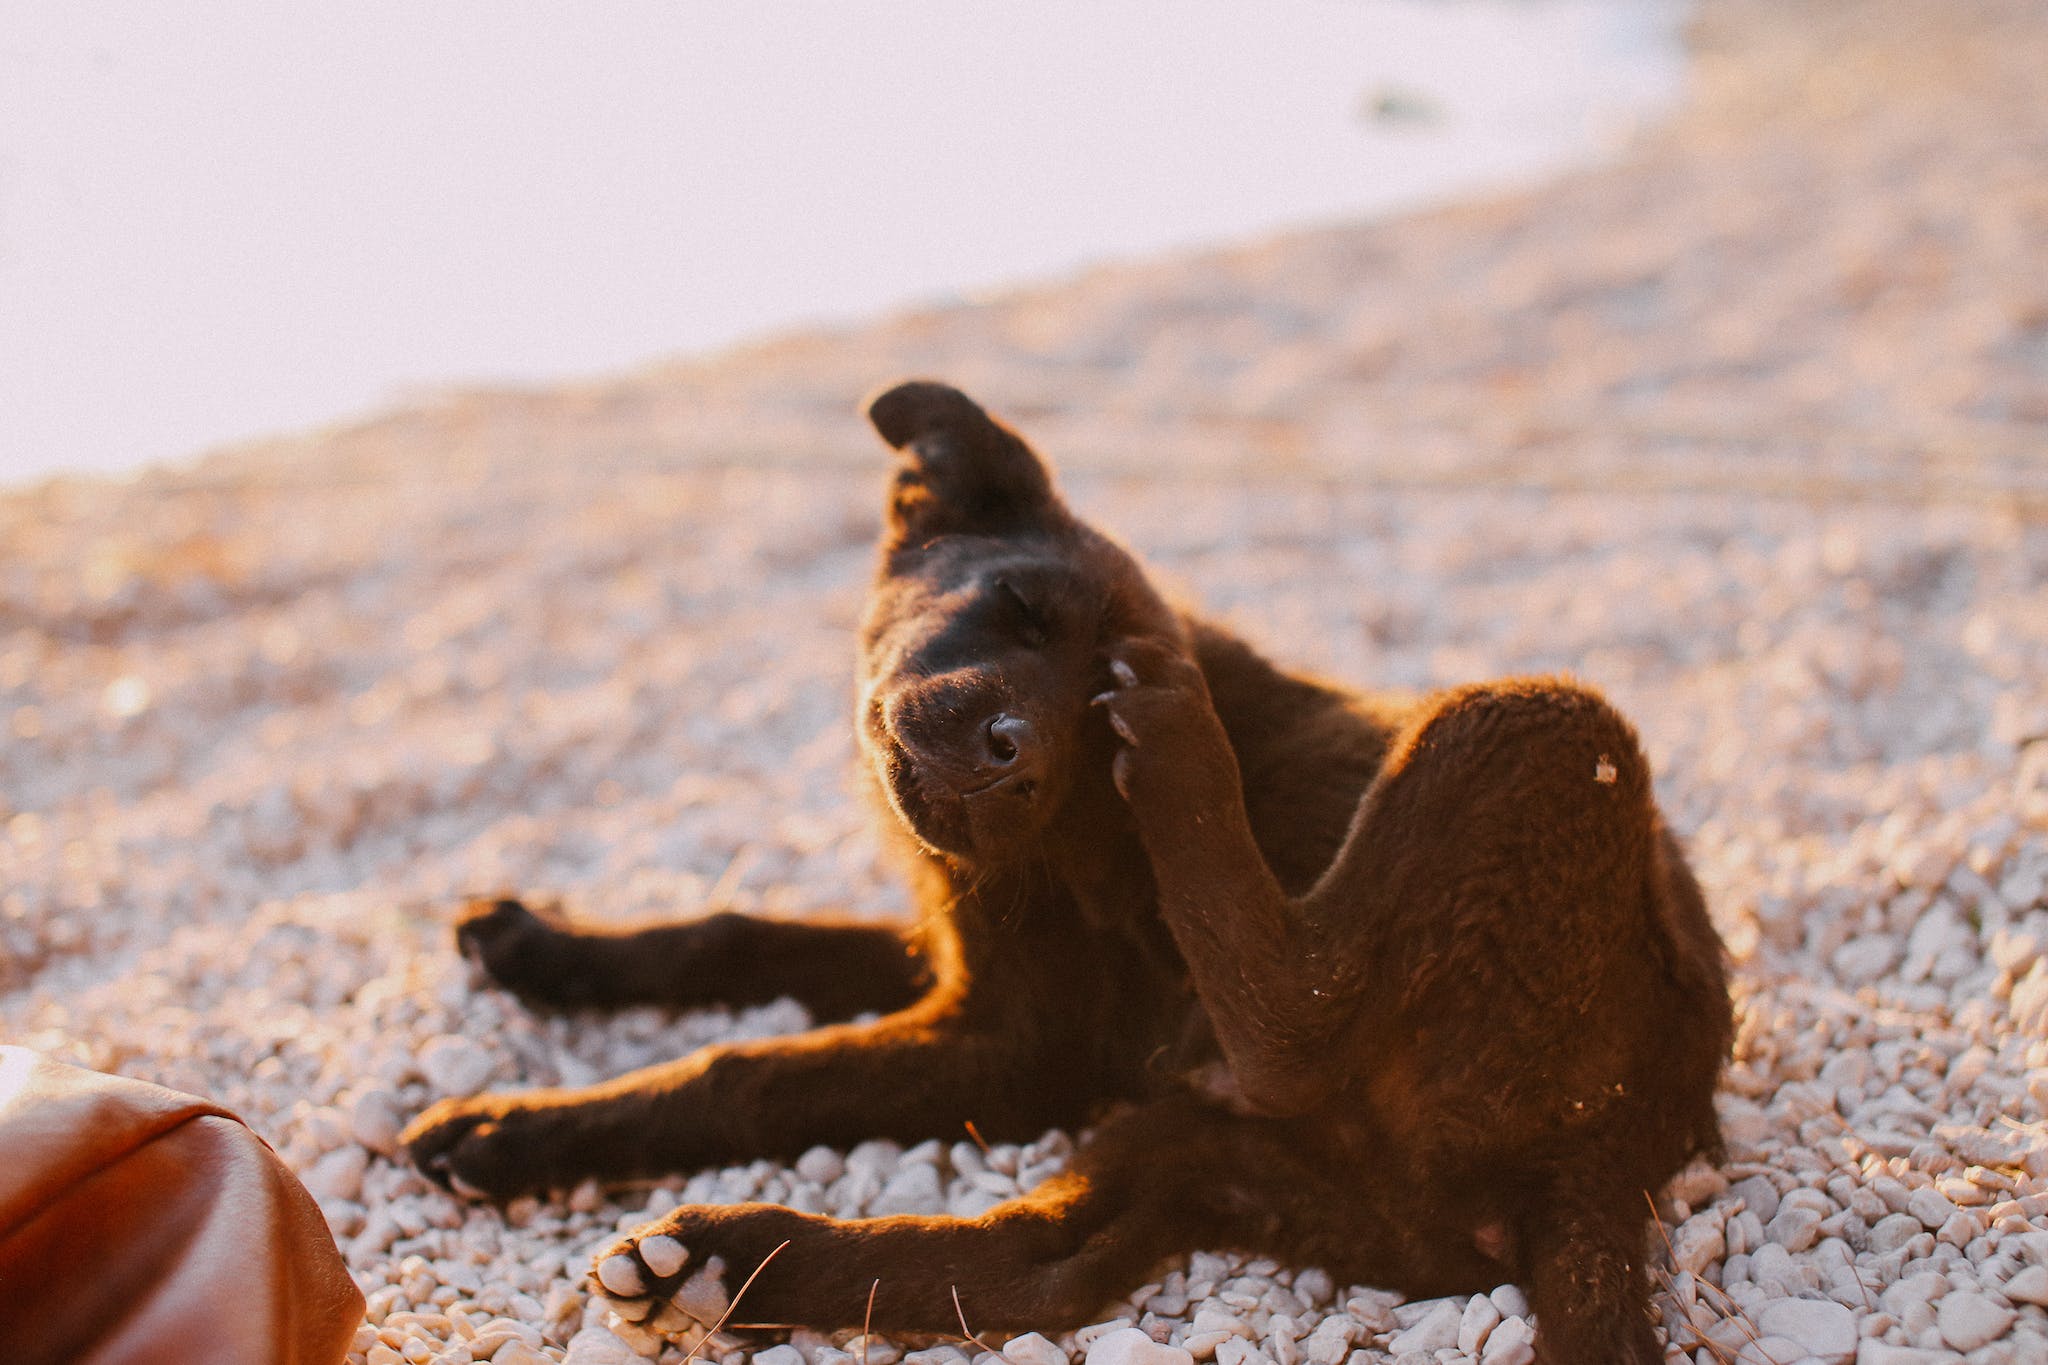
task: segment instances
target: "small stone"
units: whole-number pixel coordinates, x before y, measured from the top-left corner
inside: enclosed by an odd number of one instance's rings
[[[419,1069],[435,1092],[445,1095],[469,1095],[478,1092],[490,1080],[496,1065],[491,1055],[475,1044],[459,1036],[443,1034],[429,1039],[421,1048],[418,1060]]]
[[[1730,1194],[1743,1200],[1745,1208],[1767,1222],[1774,1217],[1779,1208],[1780,1198],[1775,1187],[1767,1177],[1759,1175],[1743,1179],[1730,1187]]]
[[[521,1340],[513,1339],[499,1346],[489,1358],[491,1365],[547,1365],[547,1359],[538,1349]]]
[[[1315,1267],[1298,1271],[1293,1280],[1293,1290],[1307,1305],[1316,1306],[1329,1302],[1334,1292],[1333,1282],[1328,1272]]]
[[[1248,1339],[1252,1336],[1250,1328],[1241,1319],[1224,1308],[1215,1306],[1205,1306],[1196,1313],[1189,1330],[1191,1335],[1214,1333],[1239,1336]]]
[[[1867,1235],[1867,1243],[1872,1253],[1883,1254],[1896,1250],[1924,1231],[1921,1221],[1910,1213],[1895,1213],[1886,1216],[1871,1228]]]
[[[1522,1316],[1510,1315],[1504,1317],[1488,1336],[1481,1357],[1482,1365],[1532,1365],[1535,1360],[1534,1329]]]
[[[1766,1236],[1774,1243],[1793,1253],[1803,1252],[1810,1248],[1818,1238],[1818,1227],[1823,1220],[1822,1216],[1810,1208],[1785,1207],[1771,1220],[1766,1229]]]
[[[846,1167],[844,1159],[837,1151],[825,1146],[815,1146],[804,1152],[798,1159],[794,1168],[797,1174],[805,1180],[822,1185],[830,1185],[845,1173]]]
[[[1183,1348],[1156,1342],[1141,1329],[1130,1327],[1109,1332],[1095,1339],[1087,1348],[1084,1365],[1193,1365],[1193,1356]]]
[[[301,1175],[302,1182],[315,1198],[324,1202],[355,1200],[359,1198],[369,1158],[364,1148],[359,1146],[345,1146],[326,1153]]]
[[[1874,981],[1890,970],[1899,960],[1901,949],[1897,940],[1890,935],[1872,934],[1851,938],[1834,951],[1831,961],[1836,975],[1849,985],[1859,985]]]
[[[472,1356],[478,1360],[496,1360],[500,1352],[509,1344],[519,1342],[538,1350],[543,1343],[543,1336],[538,1330],[525,1323],[505,1318],[497,1318],[486,1322],[476,1329],[476,1333],[470,1342]]]
[[[1857,1349],[1858,1337],[1854,1315],[1849,1308],[1829,1300],[1786,1298],[1768,1301],[1753,1315],[1759,1333],[1787,1338],[1798,1343],[1803,1353],[1831,1363],[1850,1361]]]
[[[1455,1301],[1445,1299],[1414,1325],[1390,1338],[1386,1346],[1387,1351],[1397,1357],[1413,1352],[1430,1353],[1456,1346],[1464,1309]]]
[[[1672,1233],[1672,1259],[1677,1269],[1699,1275],[1726,1253],[1727,1247],[1722,1220],[1718,1214],[1701,1214],[1689,1219]]]
[[[1946,1196],[1932,1186],[1926,1186],[1911,1192],[1906,1210],[1928,1230],[1939,1230],[1957,1211],[1957,1206]]]
[[[1953,1290],[1942,1299],[1937,1310],[1937,1327],[1944,1342],[1958,1351],[1968,1352],[1997,1339],[2010,1327],[2015,1317],[2013,1310],[1999,1306],[1980,1293],[1966,1290]]]
[[[1461,1318],[1456,1342],[1458,1349],[1469,1355],[1479,1355],[1490,1334],[1502,1320],[1502,1314],[1487,1296],[1476,1295],[1469,1300]]]
[[[1745,1342],[1735,1357],[1737,1365],[1798,1365],[1806,1358],[1804,1348],[1798,1343],[1786,1337],[1764,1335]]]
[[[674,1306],[694,1320],[707,1324],[715,1323],[723,1316],[730,1304],[723,1282],[724,1265],[721,1258],[714,1256],[695,1274],[683,1283],[670,1298]]]
[[[855,1336],[845,1343],[843,1349],[853,1361],[863,1362],[867,1365],[895,1365],[902,1357],[901,1351],[894,1344],[875,1336]]]
[[[628,1298],[644,1294],[647,1288],[639,1266],[630,1254],[619,1253],[606,1257],[597,1268],[597,1278],[607,1292],[619,1297]]]
[[[923,1162],[907,1163],[888,1179],[870,1205],[870,1213],[875,1216],[933,1212],[945,1207],[945,1192],[936,1168]]]
[[[400,1101],[391,1091],[381,1088],[372,1088],[359,1095],[350,1108],[350,1131],[355,1140],[371,1150],[387,1155],[395,1152],[404,1125]]]
[[[1001,1355],[1013,1365],[1069,1365],[1069,1358],[1066,1353],[1040,1333],[1032,1332],[1012,1339],[1002,1348]]]
[[[1338,1315],[1326,1318],[1299,1344],[1303,1356],[1314,1365],[1338,1365],[1346,1359],[1357,1336],[1357,1324],[1347,1316]]]
[[[2002,1286],[2002,1291],[2009,1300],[2048,1307],[2048,1266],[2032,1265],[2018,1271]]]
[[[578,1331],[569,1341],[562,1365],[640,1365],[642,1357],[624,1340],[604,1327],[588,1327]]]
[[[1872,1338],[1863,1340],[1856,1357],[1856,1365],[1954,1365],[1962,1358],[1947,1350],[1911,1347],[1887,1343],[1879,1339]]]
[[[678,1272],[688,1260],[688,1250],[675,1238],[662,1233],[642,1239],[638,1245],[638,1252],[648,1271],[658,1278],[666,1278]]]
[[[1518,1286],[1511,1284],[1504,1284],[1495,1288],[1489,1296],[1504,1319],[1514,1317],[1527,1317],[1529,1310],[1526,1295]]]
[[[785,1343],[754,1353],[751,1358],[753,1365],[808,1365],[802,1353],[793,1346]]]

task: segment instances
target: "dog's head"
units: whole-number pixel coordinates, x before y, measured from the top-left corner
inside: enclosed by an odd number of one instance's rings
[[[960,867],[989,867],[1022,855],[1053,820],[1081,777],[1109,768],[1108,728],[1090,699],[1109,686],[1106,649],[1128,633],[1178,628],[1130,553],[1075,518],[1059,498],[1045,464],[1023,440],[954,388],[921,380],[894,386],[869,402],[867,414],[882,438],[902,456],[891,486],[879,575],[861,632],[859,740],[891,806],[922,845]]]

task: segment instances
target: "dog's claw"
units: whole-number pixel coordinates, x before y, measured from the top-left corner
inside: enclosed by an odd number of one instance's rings
[[[1112,711],[1108,715],[1109,722],[1112,728],[1125,743],[1133,747],[1138,747],[1139,741],[1135,732],[1124,718]]]
[[[1124,687],[1135,687],[1139,685],[1139,678],[1135,670],[1126,661],[1119,659],[1110,661],[1109,667],[1119,684]]]

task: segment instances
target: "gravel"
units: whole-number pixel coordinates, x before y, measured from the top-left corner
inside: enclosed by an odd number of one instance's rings
[[[458,897],[498,887],[559,892],[598,921],[736,907],[891,917],[905,908],[849,781],[850,644],[880,502],[880,459],[848,415],[852,394],[914,361],[974,385],[1065,453],[1073,497],[1243,632],[1291,661],[1377,686],[1414,687],[1564,668],[1606,689],[1638,723],[1733,956],[1740,1032],[1721,1098],[1729,1159],[1661,1192],[1657,1312],[1692,1360],[2033,1361],[2048,1354],[2048,507],[2048,297],[2003,261],[2044,259],[2048,220],[2013,209],[2048,178],[2041,101],[2004,102],[2008,75],[2048,63],[2048,20],[2036,5],[1820,3],[1790,25],[1769,5],[1712,0],[1699,108],[1624,164],[1498,204],[1090,277],[1057,290],[749,351],[606,388],[457,399],[360,428],[115,483],[60,482],[0,495],[0,1034],[62,1058],[206,1094],[244,1115],[313,1189],[370,1304],[352,1361],[681,1360],[683,1349],[607,1315],[586,1284],[592,1251],[679,1201],[779,1200],[823,1212],[979,1211],[1061,1169],[1074,1134],[980,1152],[971,1142],[877,1143],[487,1210],[445,1196],[393,1158],[398,1125],[441,1093],[592,1081],[708,1043],[802,1029],[797,1007],[539,1018],[470,980],[446,933]],[[1522,1365],[1534,1333],[1518,1291],[1419,1305],[1306,1268],[1198,1251],[1078,1331],[1006,1347],[1013,1365],[1356,1365],[1398,1358]],[[912,1346],[795,1333],[785,1349],[807,1365],[895,1365]],[[1866,238],[1868,263],[1814,296],[1806,252]],[[1381,295],[1463,309],[1373,320],[1357,311]],[[1334,464],[1343,433],[1386,420],[1360,466]],[[1696,289],[1698,309],[1658,312],[1643,279]],[[949,1345],[922,1365],[997,1365]]]

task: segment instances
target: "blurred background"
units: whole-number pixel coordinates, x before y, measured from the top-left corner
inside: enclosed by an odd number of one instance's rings
[[[1684,76],[1677,0],[1316,0],[1257,7],[1216,0],[952,4],[919,0],[704,5],[610,0],[569,9],[485,2],[276,5],[225,0],[161,7],[23,0],[0,35],[0,481],[67,469],[117,470],[267,433],[353,417],[417,391],[478,382],[531,384],[599,373],[790,327],[990,292],[1097,262],[1421,204],[1542,174],[1606,151],[1675,98]]]

